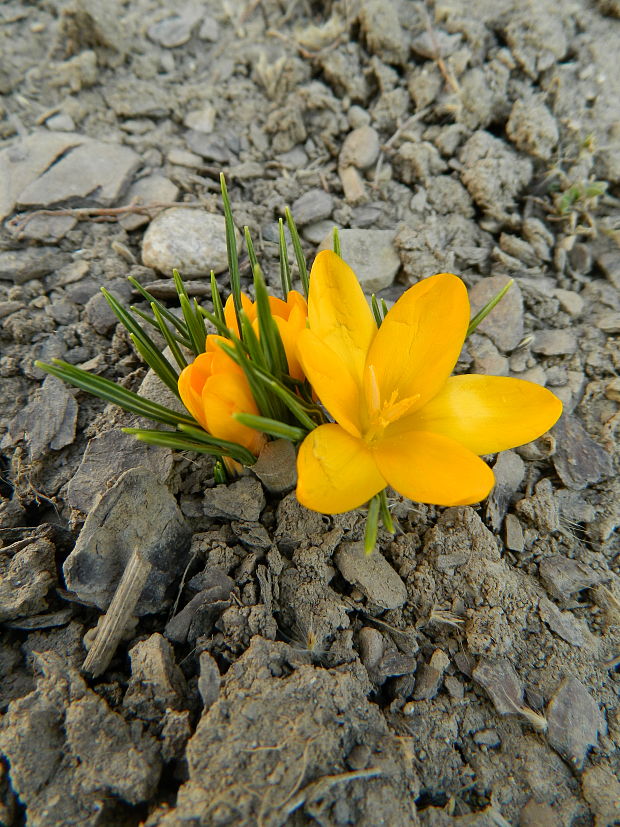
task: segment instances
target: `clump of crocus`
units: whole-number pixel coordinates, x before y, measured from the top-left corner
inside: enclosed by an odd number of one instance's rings
[[[299,449],[297,499],[308,508],[325,513],[339,513],[359,507],[389,486],[412,500],[439,505],[472,504],[485,498],[493,486],[495,476],[480,457],[529,442],[547,431],[559,418],[563,405],[550,391],[533,383],[514,378],[473,375],[451,376],[470,324],[470,308],[465,285],[455,274],[440,274],[423,280],[405,292],[378,326],[354,273],[336,254],[326,250],[318,255],[311,270],[308,306],[308,327],[299,338],[299,356],[305,375],[334,422],[321,425],[309,433]]]

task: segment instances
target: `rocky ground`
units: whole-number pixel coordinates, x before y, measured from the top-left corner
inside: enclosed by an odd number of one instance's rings
[[[620,520],[617,444],[619,419],[620,238],[620,7],[617,0],[340,0],[322,3],[305,0],[194,0],[174,13],[158,0],[45,0],[29,3],[8,0],[0,6],[0,400],[0,625],[0,823],[8,825],[369,825],[610,825],[620,823],[618,672],[620,608],[617,526]],[[494,460],[497,488],[479,508],[438,509],[392,498],[398,535],[380,534],[380,553],[361,555],[362,514],[326,518],[297,506],[289,480],[249,474],[229,486],[215,486],[210,461],[141,445],[118,429],[133,419],[45,375],[32,363],[58,357],[156,397],[161,395],[105,303],[100,286],[141,307],[126,278],[130,274],[163,300],[171,298],[169,275],[175,265],[190,282],[190,292],[206,301],[210,268],[228,285],[218,175],[225,171],[237,224],[249,226],[274,292],[278,290],[277,218],[291,204],[310,258],[337,224],[344,254],[369,290],[392,300],[420,278],[446,269],[462,275],[478,308],[511,276],[516,282],[506,299],[467,342],[458,370],[514,375],[545,384],[564,400],[565,414],[551,434]],[[127,570],[139,573],[141,597],[114,658],[97,677],[81,668],[100,617]]]

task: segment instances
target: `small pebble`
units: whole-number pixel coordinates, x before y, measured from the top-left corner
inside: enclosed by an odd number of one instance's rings
[[[339,158],[339,164],[343,167],[351,165],[363,170],[368,168],[374,164],[378,158],[380,146],[379,140],[379,136],[376,130],[370,126],[361,126],[348,134],[343,143]]]
[[[339,232],[343,258],[356,274],[365,293],[377,292],[391,285],[400,267],[400,259],[394,246],[394,232],[390,230],[374,230],[344,229]],[[330,233],[324,239],[319,249],[332,249],[332,238]]]
[[[300,227],[328,218],[331,214],[334,206],[333,197],[328,193],[321,189],[310,189],[306,192],[292,204],[291,211],[297,225]]]
[[[575,335],[570,329],[549,329],[536,332],[534,340],[531,346],[533,352],[540,353],[547,356],[562,355],[572,355],[577,350],[577,340]]]
[[[170,275],[174,267],[184,276],[208,276],[212,268],[218,274],[228,267],[224,217],[206,212],[200,209],[189,209],[182,207],[174,207],[159,214],[150,224],[144,236],[142,246],[142,258],[144,265]]]

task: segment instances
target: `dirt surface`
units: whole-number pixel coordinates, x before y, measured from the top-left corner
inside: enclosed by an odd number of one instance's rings
[[[617,525],[620,521],[618,469],[620,288],[620,25],[618,0],[440,0],[194,1],[173,10],[157,0],[46,2],[0,4],[0,462],[0,822],[4,825],[373,825],[611,825],[620,823],[618,672],[620,608]],[[368,559],[360,551],[364,515],[323,516],[305,511],[295,501],[287,447],[231,486],[215,486],[210,460],[143,446],[118,430],[134,420],[44,374],[32,363],[59,357],[167,402],[98,292],[101,286],[142,308],[125,277],[131,275],[163,299],[170,299],[169,268],[177,265],[195,295],[206,301],[210,268],[228,288],[218,178],[225,171],[238,227],[249,226],[271,287],[279,291],[277,220],[288,203],[299,223],[309,261],[337,224],[344,254],[367,288],[392,301],[419,278],[449,269],[465,278],[476,310],[512,276],[516,286],[466,344],[457,370],[520,376],[547,385],[564,401],[565,415],[549,436],[490,460],[498,484],[485,504],[445,510],[389,498],[399,529],[395,537],[379,532],[380,550]],[[112,660],[97,678],[81,669],[97,623],[129,570],[144,589]]]

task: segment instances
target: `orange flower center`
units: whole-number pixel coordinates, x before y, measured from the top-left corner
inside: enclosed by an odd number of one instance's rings
[[[418,394],[398,400],[398,390],[392,391],[389,399],[381,401],[381,396],[375,370],[373,365],[368,365],[367,369],[368,381],[366,395],[368,424],[363,435],[364,441],[371,446],[381,440],[387,427],[405,415],[420,397]]]

